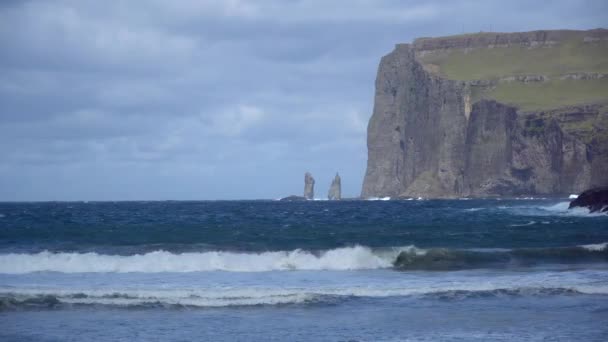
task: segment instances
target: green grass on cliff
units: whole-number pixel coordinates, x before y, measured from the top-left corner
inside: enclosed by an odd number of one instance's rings
[[[525,111],[530,111],[554,108],[576,104],[604,102],[608,102],[608,78],[603,79],[589,80],[552,80],[547,82],[531,83],[526,84],[517,82],[501,83],[494,88],[484,91],[476,89],[472,92],[474,102],[483,98],[488,99],[494,99],[500,102],[516,106]]]
[[[492,48],[476,48],[467,52],[463,49],[453,50],[447,52],[443,50],[429,53],[419,59],[425,64],[432,64],[439,67],[439,73],[447,78],[455,80],[495,80],[506,76],[539,74],[549,76],[562,75],[568,73],[586,72],[591,73],[608,73],[608,41],[585,43],[581,40],[573,40],[560,43],[550,47],[540,47],[530,48],[519,46]]]
[[[495,100],[513,105],[525,111],[551,109],[569,105],[603,102],[608,101],[608,79],[582,80],[559,80],[562,75],[576,73],[608,73],[608,40],[589,42],[583,42],[583,36],[573,36],[552,46],[532,47],[519,46],[487,48],[437,50],[426,53],[418,59],[432,70],[449,79],[466,81],[475,80],[486,80],[495,81],[496,85],[488,88],[472,87],[472,102],[483,98]],[[548,77],[551,81],[526,83],[522,82],[507,82],[500,79],[519,75],[542,75]]]

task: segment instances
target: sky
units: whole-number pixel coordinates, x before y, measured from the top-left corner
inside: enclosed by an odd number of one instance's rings
[[[310,171],[316,179],[316,197],[325,198],[334,174],[340,172],[344,197],[359,196],[367,160],[366,127],[373,108],[374,81],[380,58],[391,51],[396,43],[410,43],[414,38],[484,31],[508,32],[541,29],[589,29],[608,26],[608,1],[560,0],[549,2],[520,0],[503,1],[291,0],[202,0],[164,1],[2,0],[0,4],[0,201],[93,200],[168,200],[273,199],[303,192],[305,171]]]

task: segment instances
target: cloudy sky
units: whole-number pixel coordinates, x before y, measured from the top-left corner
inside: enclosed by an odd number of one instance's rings
[[[417,37],[484,31],[517,31],[564,28],[589,29],[608,25],[608,3],[604,1],[557,0],[550,3],[522,0],[500,1],[294,0],[84,1],[80,0],[36,1],[2,0],[0,4],[0,200],[114,200],[274,198],[303,192],[303,173],[310,170],[317,180],[317,197],[324,197],[335,171],[340,171],[345,196],[358,196],[366,164],[366,126],[372,110],[374,77],[380,57],[391,51],[395,43],[408,42]]]

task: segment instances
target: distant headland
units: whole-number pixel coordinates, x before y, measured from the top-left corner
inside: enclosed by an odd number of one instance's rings
[[[561,30],[512,33],[483,33],[434,38],[418,38],[411,44],[398,44],[392,52],[381,59],[376,80],[374,110],[368,126],[368,160],[361,197],[416,197],[435,198],[577,194],[586,189],[608,184],[608,29],[596,29],[586,31]]]

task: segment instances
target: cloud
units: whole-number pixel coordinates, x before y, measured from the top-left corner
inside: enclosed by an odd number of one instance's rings
[[[148,1],[144,3],[129,1],[32,0],[0,1],[0,200],[87,199],[171,199],[272,198],[301,192],[303,171],[313,171],[322,194],[337,170],[342,176],[345,195],[358,196],[366,162],[366,126],[373,107],[374,79],[380,57],[392,50],[395,43],[411,41],[414,37],[452,34],[483,30],[506,31],[551,28],[592,28],[605,25],[608,6],[604,1],[556,1],[549,5],[524,1],[432,1],[362,0],[348,1],[294,0]]]
[[[239,135],[263,119],[265,115],[261,109],[253,106],[239,105],[237,107],[220,113],[213,116],[210,121],[210,125],[209,129],[212,133],[216,133],[225,136],[234,137]]]

